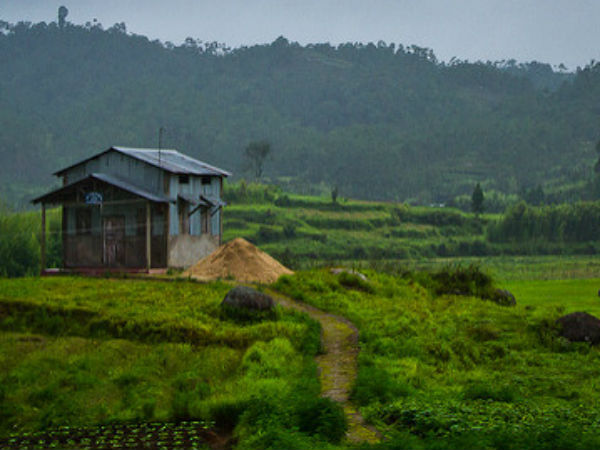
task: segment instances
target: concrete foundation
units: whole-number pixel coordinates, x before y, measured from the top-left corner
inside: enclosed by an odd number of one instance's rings
[[[208,255],[218,248],[219,244],[219,236],[215,236],[208,234],[204,234],[200,236],[186,235],[169,236],[168,245],[168,267],[181,268],[187,268],[199,261],[202,258]]]

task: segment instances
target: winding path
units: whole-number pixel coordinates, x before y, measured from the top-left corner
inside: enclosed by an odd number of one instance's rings
[[[374,443],[380,441],[380,435],[374,428],[366,425],[362,416],[349,400],[349,394],[357,372],[357,357],[359,352],[358,341],[358,330],[351,322],[342,317],[328,313],[307,304],[287,298],[276,292],[269,292],[279,304],[285,307],[305,312],[314,319],[320,322],[322,329],[322,343],[324,354],[315,357],[318,365],[321,385],[321,395],[340,403],[345,411],[348,421],[347,440],[354,443],[363,442]]]

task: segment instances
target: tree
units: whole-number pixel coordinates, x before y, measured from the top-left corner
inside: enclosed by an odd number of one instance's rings
[[[600,139],[596,144],[596,150],[599,156],[598,160],[595,165],[594,168],[595,173],[600,175]]]
[[[479,182],[477,183],[472,194],[472,203],[471,207],[473,212],[478,215],[482,213],[484,209],[484,195]]]
[[[337,185],[333,187],[331,191],[331,195],[332,203],[336,204],[337,203],[337,199],[339,192],[338,187]]]
[[[63,29],[66,22],[66,18],[68,14],[68,9],[64,6],[60,6],[58,10],[58,22],[59,28]]]
[[[271,151],[271,146],[269,142],[267,140],[251,142],[245,149],[244,155],[248,163],[250,168],[254,174],[256,180],[260,180],[263,174],[265,161]]]

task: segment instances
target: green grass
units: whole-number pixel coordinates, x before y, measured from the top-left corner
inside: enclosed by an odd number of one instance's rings
[[[567,311],[578,310],[599,311],[596,285],[599,280],[539,281],[500,282],[499,287],[511,289],[517,298],[517,307],[504,307],[480,298],[457,295],[436,295],[422,274],[388,275],[367,270],[369,289],[349,285],[325,270],[314,270],[283,277],[276,284],[277,289],[325,310],[343,315],[354,322],[360,330],[359,374],[353,390],[353,398],[367,419],[382,429],[390,440],[383,448],[594,448],[600,445],[598,437],[599,399],[597,378],[600,374],[600,351],[585,344],[570,343],[557,336],[554,321]]]
[[[286,194],[276,188],[251,185],[253,194],[247,198],[239,195],[240,187],[230,187],[235,192],[225,212],[225,241],[239,236],[244,237],[293,268],[310,268],[326,264],[370,262],[429,260],[435,258],[481,258],[501,256],[507,260],[527,255],[595,255],[600,249],[598,241],[588,241],[557,239],[490,239],[498,234],[495,230],[505,218],[502,214],[483,214],[478,217],[454,208],[444,207],[407,206],[401,203],[347,200],[334,203],[327,197],[316,197]]]
[[[363,260],[402,259],[418,257],[431,257],[439,255],[484,254],[493,251],[484,241],[484,226],[493,216],[484,216],[479,219],[451,208],[408,207],[400,204],[380,202],[348,201],[333,204],[328,198],[281,194],[273,200],[259,203],[231,203],[225,212],[224,239],[229,240],[239,236],[244,237],[292,267],[305,267],[313,265],[315,261],[331,263],[344,260]]]
[[[314,424],[320,390],[314,357],[320,348],[320,326],[305,314],[277,309],[275,315],[266,320],[241,323],[226,319],[218,306],[231,285],[224,283],[201,284],[187,281],[169,282],[61,277],[0,280],[0,439],[16,434],[48,430],[61,426],[88,427],[101,424],[158,421],[200,420],[232,431],[242,448],[278,448],[284,442],[286,448],[328,447],[331,438],[322,432],[324,424]],[[333,416],[331,426],[337,427]]]
[[[582,255],[554,255],[552,256],[502,256],[435,258],[416,258],[411,260],[343,261],[346,265],[372,269],[392,273],[400,273],[404,271],[429,271],[454,265],[466,265],[473,264],[490,274],[497,280],[502,282],[511,281],[579,279],[595,278],[600,275],[600,261],[597,257]]]
[[[520,305],[542,309],[547,308],[560,308],[566,313],[577,311],[585,311],[593,315],[600,317],[600,298],[598,294],[600,287],[600,278],[584,279],[546,280],[526,280],[508,281],[504,284],[515,296]]]

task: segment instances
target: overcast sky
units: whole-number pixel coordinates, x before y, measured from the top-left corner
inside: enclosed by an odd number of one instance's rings
[[[68,21],[81,24],[96,18],[107,28],[117,22],[125,22],[129,32],[179,44],[188,36],[207,41],[219,41],[233,47],[271,42],[281,35],[302,44],[320,42],[375,42],[379,40],[432,48],[439,59],[448,60],[454,56],[462,59],[491,61],[514,58],[521,62],[535,60],[554,64],[564,63],[571,70],[589,63],[591,59],[600,60],[600,0],[222,0],[218,1],[194,0],[0,0],[0,19],[11,22],[25,20],[34,22],[55,21],[58,7],[64,4],[69,10]]]

